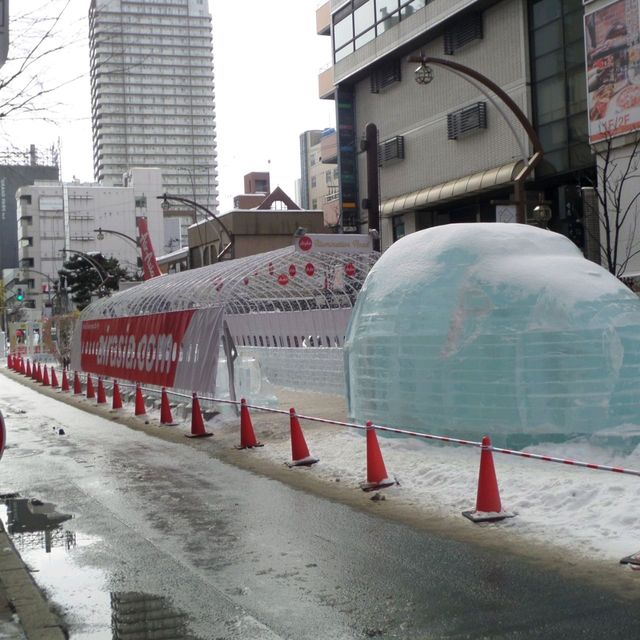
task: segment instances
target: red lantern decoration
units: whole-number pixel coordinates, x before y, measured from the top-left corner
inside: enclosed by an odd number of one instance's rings
[[[268,271],[270,275],[274,275],[274,271],[275,271],[273,264],[273,263],[270,262],[268,265]]]
[[[247,277],[246,276],[243,280],[244,285],[248,285],[249,281],[249,278]]]
[[[278,277],[278,284],[283,285],[283,286],[288,284],[289,279],[287,275],[285,274],[280,274]]]
[[[311,238],[305,235],[299,239],[298,244],[301,251],[307,251],[311,250],[313,243]]]
[[[344,268],[345,272],[345,273],[348,277],[352,277],[355,275],[356,271],[355,267],[353,263],[347,263]]]
[[[305,266],[305,271],[308,276],[313,276],[315,271],[314,265],[311,263],[307,263]]]
[[[291,264],[288,269],[288,271],[291,278],[295,277],[296,273],[296,266],[293,264]]]

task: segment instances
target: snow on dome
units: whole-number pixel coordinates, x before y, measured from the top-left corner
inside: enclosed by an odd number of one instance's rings
[[[640,299],[602,267],[585,259],[575,245],[562,235],[526,225],[498,223],[448,224],[417,232],[400,240],[385,252],[367,277],[353,312],[345,341],[345,366],[349,411],[352,419],[409,428],[424,432],[475,438],[488,433],[495,444],[522,445],[551,435],[563,439],[640,422]]]

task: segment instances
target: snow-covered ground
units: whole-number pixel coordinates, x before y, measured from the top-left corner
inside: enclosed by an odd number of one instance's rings
[[[461,527],[500,527],[504,534],[558,551],[569,551],[573,557],[617,564],[621,558],[640,550],[640,511],[636,506],[640,477],[528,459],[493,453],[503,509],[517,513],[517,517],[495,524],[477,525],[462,519],[461,512],[475,507],[480,455],[479,448],[406,438],[380,437],[378,439],[387,473],[401,484],[382,490],[388,504],[411,505],[416,511],[435,512],[444,521],[454,518]],[[335,486],[338,479],[342,488],[353,487],[353,491],[362,493],[358,485],[366,479],[366,446],[362,431],[301,420],[301,424],[310,452],[321,461],[309,469],[290,471],[305,474],[305,478]],[[254,434],[266,446],[245,453],[255,459],[281,469],[291,457],[288,416],[251,410]],[[556,457],[640,470],[640,449],[625,455],[584,441],[564,444],[541,444],[526,450]],[[341,397],[279,389],[275,390],[280,410],[294,406],[299,414],[346,421],[344,401]],[[239,441],[239,420],[227,407],[205,425],[218,437],[201,440],[202,447],[218,447],[225,442],[231,450]],[[95,401],[66,396],[69,401],[96,409]],[[173,428],[189,433],[192,424],[188,418]],[[148,410],[148,418],[152,423],[159,419],[159,410]],[[133,404],[128,404],[121,412],[133,414]],[[26,380],[29,386],[40,386]]]

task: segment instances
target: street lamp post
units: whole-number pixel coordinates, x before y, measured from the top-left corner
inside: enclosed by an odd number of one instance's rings
[[[421,54],[420,57],[409,57],[408,62],[418,62],[420,66],[415,69],[415,80],[420,84],[429,84],[433,79],[433,71],[429,65],[441,66],[447,68],[461,77],[481,91],[503,116],[520,145],[525,165],[514,180],[514,196],[516,208],[516,222],[521,223],[526,223],[526,204],[524,182],[543,157],[543,149],[539,139],[530,121],[514,101],[494,82],[479,72],[464,65],[445,59],[425,56]],[[525,130],[533,149],[533,154],[529,157],[510,121],[498,103],[494,101],[488,90],[496,95],[517,119]]]
[[[103,240],[105,236],[104,234],[112,234],[123,238],[129,241],[134,244],[136,248],[141,249],[141,243],[139,239],[128,235],[122,232],[109,229],[105,229],[101,227],[93,230],[97,235],[97,240]],[[138,262],[136,266],[139,269],[142,263],[142,257],[138,255]],[[141,278],[139,270],[135,277],[139,279]]]
[[[226,236],[228,241],[226,245],[218,252],[217,257],[218,262],[233,246],[234,239],[232,234],[220,219],[210,210],[207,207],[185,197],[165,193],[161,196],[156,197],[162,201],[161,205],[164,211],[171,208],[171,203],[175,202],[188,205],[208,216],[213,221],[214,221]],[[222,243],[222,237],[220,239]]]
[[[104,240],[104,233],[117,235],[126,239],[132,242],[136,247],[140,248],[140,241],[136,238],[134,238],[122,232],[114,230],[108,229],[104,229],[100,227],[99,228],[92,230],[97,233],[97,240]]]

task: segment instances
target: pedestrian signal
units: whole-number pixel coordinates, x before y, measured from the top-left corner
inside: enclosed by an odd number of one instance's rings
[[[20,288],[18,288],[16,293],[16,297],[17,301],[23,301],[24,299],[24,294],[22,289]]]

